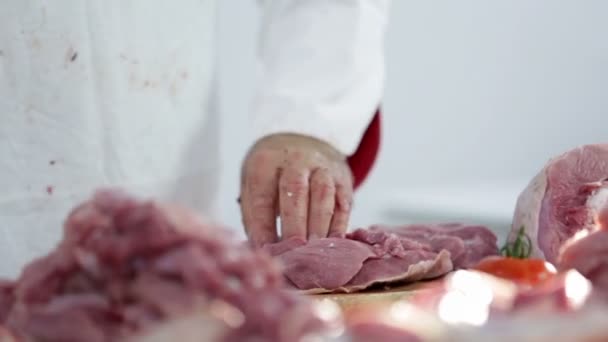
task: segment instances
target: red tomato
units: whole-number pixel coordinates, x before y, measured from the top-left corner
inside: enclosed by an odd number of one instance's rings
[[[543,259],[522,259],[507,257],[489,257],[480,261],[473,269],[487,273],[498,277],[507,279],[518,283],[530,285],[535,285],[549,278],[553,277],[556,273],[555,269]]]

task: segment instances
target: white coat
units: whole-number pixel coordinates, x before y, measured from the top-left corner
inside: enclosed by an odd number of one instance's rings
[[[214,216],[219,171],[218,140],[218,112],[215,90],[216,2],[211,0],[182,0],[175,2],[158,0],[52,1],[26,0],[0,1],[0,276],[15,277],[25,263],[48,252],[61,237],[63,220],[74,205],[91,195],[93,190],[101,186],[120,186],[136,194],[180,203],[208,216]],[[251,126],[255,137],[281,132],[306,134],[325,140],[347,155],[354,152],[380,101],[384,76],[383,41],[388,5],[387,0],[276,0],[260,2],[262,21],[258,44],[259,70]]]

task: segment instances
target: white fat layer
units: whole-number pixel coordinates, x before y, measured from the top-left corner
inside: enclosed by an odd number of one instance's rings
[[[518,198],[514,214],[511,231],[507,241],[513,242],[520,228],[524,225],[526,233],[532,241],[532,257],[536,257],[545,258],[544,254],[538,246],[538,231],[540,210],[547,187],[547,169],[546,167],[534,177]]]
[[[593,217],[591,217],[593,223],[594,216],[602,210],[608,206],[608,187],[604,186],[595,191],[587,200],[586,204],[589,210],[589,214]]]

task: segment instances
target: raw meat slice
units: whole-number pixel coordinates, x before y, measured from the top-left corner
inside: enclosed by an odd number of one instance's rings
[[[345,238],[328,238],[313,240],[304,245],[275,256],[282,264],[285,277],[291,281],[297,289],[301,290],[305,293],[314,294],[333,292],[351,292],[363,289],[377,283],[404,281],[414,281],[438,276],[453,270],[448,253],[444,251],[440,256],[433,252],[413,249],[405,250],[398,237],[394,236],[384,239],[384,243],[373,246],[353,239]],[[384,231],[380,234],[388,236]]]
[[[498,254],[495,235],[485,227],[451,223],[445,224],[404,226],[400,227],[374,226],[368,229],[358,229],[340,238],[324,238],[306,242],[302,240],[288,240],[263,247],[282,263],[285,277],[298,289],[308,293],[339,292],[349,292],[358,291],[380,283],[411,282],[439,277],[453,270],[454,262],[460,267],[467,267],[476,263],[484,257]]]
[[[325,292],[329,290],[339,289],[349,282],[361,269],[364,261],[375,256],[370,246],[353,240],[338,238],[326,238],[312,240],[302,246],[289,250],[278,256],[283,265],[285,276],[298,288],[313,293]]]
[[[366,261],[361,269],[356,275],[345,287],[346,292],[351,292],[368,288],[374,284],[412,282],[435,278],[445,274],[453,270],[453,266],[449,254],[446,250],[442,250],[439,254],[418,250],[406,251],[403,257],[390,256],[380,259],[373,259]]]
[[[370,230],[375,231],[380,230],[395,234],[403,238],[410,239],[424,245],[428,245],[432,251],[438,253],[444,249],[450,252],[450,256],[455,269],[469,268],[475,265],[478,261],[487,256],[498,254],[497,240],[496,236],[489,228],[479,225],[470,225],[459,223],[438,223],[434,224],[416,224],[393,227],[379,225],[371,227]]]
[[[599,227],[599,221],[598,213],[608,202],[608,144],[583,145],[549,160],[543,168],[531,181],[518,198],[513,220],[509,241],[513,241],[516,237],[519,230],[522,226],[532,241],[532,257],[543,257],[551,263],[556,263],[563,244],[578,232],[584,230],[593,230]]]
[[[417,240],[397,235],[390,229],[371,228],[369,229],[358,229],[346,236],[350,239],[365,242],[373,247],[378,257],[366,261],[361,269],[357,274],[344,288],[349,292],[367,288],[377,283],[411,282],[438,277],[451,271],[453,267],[449,252],[443,248],[435,253],[430,245],[421,243],[422,239]]]
[[[358,229],[351,233],[347,234],[347,238],[350,239],[363,242],[372,246],[378,256],[383,256],[387,254],[395,256],[404,256],[407,250],[419,250],[429,252],[433,251],[430,246],[426,244],[420,239],[414,239],[398,235],[392,229],[380,229],[373,227],[369,229]]]
[[[180,332],[170,323],[203,312],[213,318],[198,321],[206,331],[216,331],[226,341],[270,340],[275,341],[299,341],[303,336],[323,331],[323,320],[314,311],[310,301],[284,289],[282,273],[274,260],[266,254],[243,247],[242,242],[234,240],[217,225],[204,224],[186,210],[148,201],[141,201],[120,192],[100,191],[90,200],[77,207],[66,220],[63,239],[54,251],[26,266],[17,282],[0,286],[0,301],[11,307],[2,313],[3,323],[13,334],[35,341],[115,341],[134,337],[143,338],[156,327],[168,325],[172,336],[192,336],[196,331]]]

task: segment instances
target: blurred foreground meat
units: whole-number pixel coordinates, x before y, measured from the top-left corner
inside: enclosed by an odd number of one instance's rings
[[[343,237],[333,237],[313,240],[308,242],[292,239],[265,246],[269,252],[282,262],[285,276],[295,287],[308,293],[345,292],[353,292],[365,289],[377,284],[411,283],[421,280],[437,278],[455,269],[469,268],[485,257],[498,254],[496,237],[487,227],[454,223],[442,224],[423,224],[394,227],[384,226],[375,226],[365,229],[359,229]]]
[[[461,270],[448,275],[433,286],[419,292],[406,301],[397,301],[389,305],[376,305],[361,307],[347,316],[347,321],[350,331],[358,333],[369,341],[444,341],[448,342],[525,341],[543,342],[608,341],[608,327],[603,323],[608,317],[608,312],[602,304],[593,301],[591,284],[575,270],[568,271],[546,280],[542,285],[530,287],[477,271]]]
[[[266,254],[252,251],[232,239],[223,228],[202,223],[185,210],[135,199],[117,191],[100,191],[89,201],[76,208],[67,218],[63,240],[54,251],[28,265],[15,283],[0,283],[0,320],[8,330],[25,341],[84,341],[93,342],[130,340],[143,341],[160,341],[164,335],[182,341],[299,341],[305,336],[322,328],[322,321],[315,316],[309,302],[283,290],[284,286],[280,270]]]

